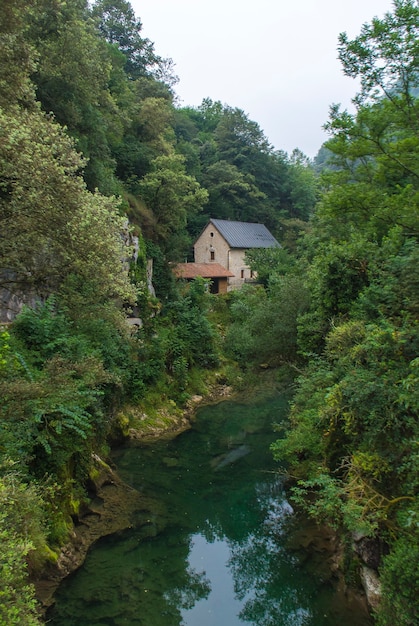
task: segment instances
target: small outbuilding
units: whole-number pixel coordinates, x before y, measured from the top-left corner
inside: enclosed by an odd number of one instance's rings
[[[197,263],[182,263],[176,264],[173,268],[174,275],[179,279],[190,281],[198,277],[210,280],[210,292],[214,294],[223,293],[227,293],[228,281],[230,278],[234,278],[234,274],[218,263]]]

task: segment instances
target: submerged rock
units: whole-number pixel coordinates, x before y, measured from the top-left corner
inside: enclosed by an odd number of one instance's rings
[[[211,463],[212,468],[217,471],[223,468],[228,465],[235,463],[236,461],[250,453],[251,450],[249,446],[245,445],[242,445],[228,452],[214,458]]]

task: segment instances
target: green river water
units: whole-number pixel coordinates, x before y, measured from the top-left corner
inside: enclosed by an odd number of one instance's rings
[[[238,626],[246,624],[256,626],[369,626],[371,622],[362,605],[339,590],[327,564],[330,554],[301,548],[311,530],[302,533],[301,524],[284,496],[283,481],[268,447],[276,437],[272,427],[286,412],[286,398],[277,396],[250,404],[227,401],[200,409],[192,429],[171,440],[126,447],[115,451],[114,460],[121,478],[153,500],[152,509],[139,515],[138,523],[133,528],[101,540],[90,551],[83,567],[63,583],[57,593],[55,606],[48,616],[50,626]]]

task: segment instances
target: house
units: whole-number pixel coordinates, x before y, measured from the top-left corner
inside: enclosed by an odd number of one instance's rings
[[[255,248],[268,248],[281,246],[278,242],[263,224],[211,219],[196,241],[194,247],[194,256],[195,264],[213,265],[217,264],[230,273],[228,279],[228,289],[238,288],[246,281],[255,278],[245,260],[245,254],[247,250]]]
[[[212,294],[227,293],[228,279],[230,278],[234,278],[234,274],[217,263],[180,263],[175,265],[173,271],[176,278],[190,281],[199,276],[210,280],[210,290]]]

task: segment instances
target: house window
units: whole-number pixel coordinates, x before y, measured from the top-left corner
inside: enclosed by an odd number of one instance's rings
[[[210,260],[213,261],[215,260],[215,252],[214,250],[210,250]]]
[[[243,280],[244,276],[244,269],[241,269],[241,277]]]

